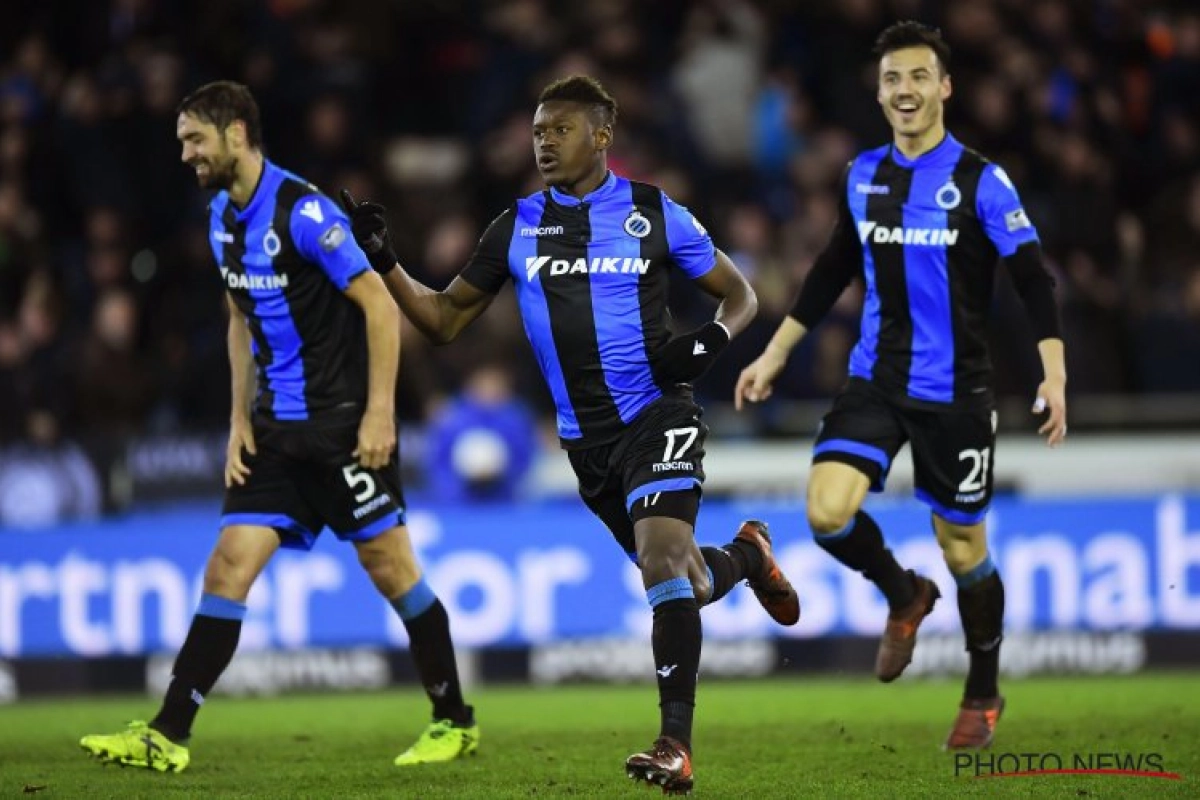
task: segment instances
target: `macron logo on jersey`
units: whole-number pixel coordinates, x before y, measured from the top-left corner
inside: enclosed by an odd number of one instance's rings
[[[920,246],[944,247],[955,245],[960,232],[955,229],[915,228],[880,226],[875,222],[865,221],[857,223],[861,243],[898,244]]]
[[[525,266],[528,281],[532,281],[544,267],[549,266],[549,275],[610,273],[646,275],[651,263],[650,259],[623,257],[594,257],[589,260],[584,258],[570,259],[553,259],[549,256],[526,257]]]
[[[221,267],[220,271],[223,279],[230,289],[257,290],[261,291],[268,290],[280,290],[288,287],[288,278],[287,274],[255,275],[239,274],[231,271],[228,267]]]
[[[522,227],[519,232],[522,237],[529,238],[535,238],[545,236],[559,236],[564,235],[565,227],[560,224],[555,226]]]
[[[315,223],[320,224],[324,222],[324,217],[319,204],[316,200],[309,200],[303,204],[300,210],[300,214],[313,220]]]

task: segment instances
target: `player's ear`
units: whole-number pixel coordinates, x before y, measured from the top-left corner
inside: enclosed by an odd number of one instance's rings
[[[605,151],[610,147],[613,141],[614,133],[611,125],[606,124],[599,127],[595,133],[594,137],[595,149],[598,151]]]
[[[245,123],[240,120],[234,120],[225,129],[224,133],[227,146],[234,148],[243,148],[247,145],[247,140]]]
[[[948,73],[942,77],[940,84],[940,89],[939,93],[942,101],[949,99],[952,94],[952,87],[950,75]]]

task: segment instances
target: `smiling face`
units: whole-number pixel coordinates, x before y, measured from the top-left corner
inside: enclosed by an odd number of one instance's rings
[[[941,71],[937,56],[931,48],[924,46],[914,46],[887,52],[880,60],[877,98],[895,135],[897,144],[906,150],[914,145],[931,147],[937,144],[944,136],[943,103],[951,94],[950,78]]]
[[[552,100],[538,105],[533,122],[533,143],[537,168],[546,184],[572,194],[582,195],[599,185],[606,171],[605,153],[612,140],[612,127],[600,121],[598,112],[587,105],[573,101]]]
[[[219,131],[215,124],[206,122],[187,112],[180,114],[177,121],[177,136],[182,146],[181,160],[194,170],[200,187],[227,190],[231,188],[237,175],[237,168],[241,151],[245,149],[245,132],[243,123],[234,122],[223,131]]]

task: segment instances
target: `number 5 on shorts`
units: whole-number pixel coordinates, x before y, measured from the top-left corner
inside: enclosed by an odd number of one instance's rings
[[[361,467],[357,464],[351,464],[343,467],[343,475],[348,486],[355,491],[354,497],[356,502],[362,503],[376,493],[376,484],[374,478],[369,474],[361,471]],[[359,485],[364,488],[358,489]]]

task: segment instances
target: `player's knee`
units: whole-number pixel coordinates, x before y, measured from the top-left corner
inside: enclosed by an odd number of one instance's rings
[[[379,536],[379,539],[359,544],[358,548],[359,562],[377,589],[386,597],[394,597],[404,593],[414,585],[420,577],[420,570],[412,554]]]
[[[966,573],[979,564],[986,555],[986,547],[980,548],[965,544],[959,544],[943,548],[943,557],[946,564],[951,573],[957,575]]]
[[[376,557],[362,560],[362,565],[368,576],[378,591],[386,597],[394,597],[402,594],[415,583],[415,577],[405,580],[407,572],[398,559],[383,557]]]
[[[980,563],[987,554],[987,546],[986,537],[979,532],[972,529],[947,526],[938,538],[945,563],[952,574],[962,574],[972,569]]]
[[[810,529],[815,536],[822,536],[829,535],[842,530],[848,525],[856,510],[847,504],[820,493],[813,493],[808,499],[806,508],[807,518]]]
[[[673,578],[687,577],[695,587],[696,579],[694,575],[690,574],[689,565],[689,560],[685,551],[677,552],[673,549],[661,547],[648,547],[639,553],[639,561],[644,585],[648,588]]]
[[[223,597],[240,600],[246,597],[258,573],[253,565],[218,546],[207,562],[204,577],[204,592]]]
[[[703,575],[697,576],[694,574],[690,575],[690,580],[693,590],[693,595],[699,604],[703,604],[707,602],[712,595],[712,585],[706,571]]]

